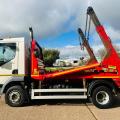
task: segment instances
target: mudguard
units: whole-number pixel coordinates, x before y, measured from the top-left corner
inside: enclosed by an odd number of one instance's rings
[[[87,94],[90,98],[92,94],[92,91],[95,87],[100,86],[104,86],[104,85],[109,87],[110,88],[114,90],[115,94],[117,93],[116,87],[115,87],[114,83],[108,80],[96,80],[94,81],[89,85]]]
[[[20,82],[24,81],[24,76],[12,76],[10,79],[3,84],[1,89],[0,94],[1,96],[3,94],[5,89],[7,85],[13,82]]]

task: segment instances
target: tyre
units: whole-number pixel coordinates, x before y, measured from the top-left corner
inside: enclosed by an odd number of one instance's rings
[[[13,86],[8,89],[5,94],[5,102],[9,105],[13,107],[17,107],[22,106],[25,102],[25,91],[22,87],[17,85],[18,86]]]
[[[99,86],[101,87],[98,87],[93,90],[92,99],[93,104],[97,107],[101,109],[103,109],[110,108],[113,104],[113,96],[114,98],[112,91],[108,88],[104,86]]]

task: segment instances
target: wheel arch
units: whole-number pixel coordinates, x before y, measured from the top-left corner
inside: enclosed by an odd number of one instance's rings
[[[20,86],[24,87],[24,77],[13,77],[5,83],[3,85],[1,90],[1,94],[5,93],[9,87],[10,88],[12,86],[16,85],[20,85]]]
[[[98,79],[100,80],[95,80],[89,83],[91,84],[88,86],[88,90],[87,94],[90,98],[92,95],[92,93],[95,88],[101,86],[105,86],[109,88],[110,88],[111,92],[112,90],[115,95],[117,94],[117,87],[114,82],[110,79],[103,79],[105,80]]]

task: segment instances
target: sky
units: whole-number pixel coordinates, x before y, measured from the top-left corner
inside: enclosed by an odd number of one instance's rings
[[[0,0],[0,38],[11,37],[25,37],[27,40],[29,37],[29,32],[28,30],[29,26],[32,26],[34,31],[34,36],[35,38],[42,47],[47,48],[51,48],[58,49],[60,52],[60,56],[63,57],[77,57],[82,55],[86,56],[87,53],[85,49],[85,51],[80,50],[79,41],[79,36],[77,32],[78,27],[82,28],[84,32],[85,27],[86,13],[86,11],[88,6],[92,6],[94,9],[99,19],[104,26],[113,43],[119,45],[120,43],[120,15],[119,13],[120,9],[119,4],[120,6],[120,1],[118,0],[64,0],[59,0],[61,1],[55,0],[11,0],[13,1],[7,0]],[[102,48],[102,43],[99,38],[97,34],[93,25],[92,25],[89,43],[95,52],[99,50],[98,49]]]

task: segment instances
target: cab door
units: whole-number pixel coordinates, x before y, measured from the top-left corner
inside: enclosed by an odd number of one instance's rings
[[[13,42],[9,43],[0,43],[0,85],[2,85],[9,80],[15,75],[13,74],[18,74],[18,51],[19,51],[17,47],[18,45],[18,43],[16,42]]]

